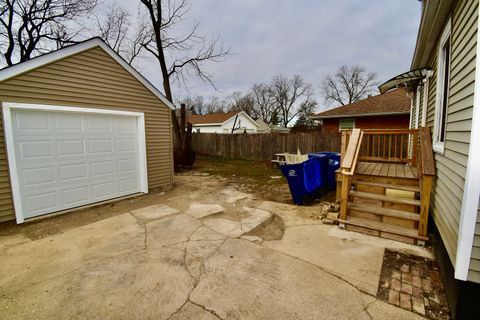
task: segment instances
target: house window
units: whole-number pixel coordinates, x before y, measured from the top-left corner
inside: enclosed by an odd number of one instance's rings
[[[200,129],[198,127],[196,130],[196,133],[200,133]]]
[[[451,42],[450,38],[451,28],[451,24],[449,20],[442,34],[440,41],[438,56],[438,71],[435,115],[434,138],[434,143],[433,148],[436,152],[443,153],[444,151],[448,108],[449,86],[450,73],[451,51]]]
[[[349,119],[340,119],[340,131],[343,130],[350,130],[355,128],[355,119],[351,118]]]

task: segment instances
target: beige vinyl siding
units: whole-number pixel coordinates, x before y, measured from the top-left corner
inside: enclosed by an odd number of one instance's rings
[[[479,200],[479,208],[477,212],[477,218],[476,223],[475,234],[473,244],[470,264],[468,276],[468,280],[480,283],[480,198]]]
[[[38,68],[0,83],[0,102],[17,102],[120,110],[141,112],[145,112],[145,121],[148,180],[149,188],[171,188],[173,181],[173,163],[170,113],[170,109],[157,97],[105,52],[101,48],[97,47]],[[14,219],[13,206],[3,134],[1,127],[0,152],[0,221]]]
[[[432,197],[431,212],[436,225],[441,235],[451,260],[455,264],[460,214],[462,204],[468,156],[473,105],[476,47],[476,40],[478,9],[478,1],[464,1],[458,1],[451,17],[452,28],[451,33],[451,57],[449,102],[447,116],[446,137],[444,154],[435,153],[435,159],[437,174],[434,184]],[[434,127],[437,81],[437,67],[438,43],[437,48],[430,59],[429,66],[435,72],[429,83],[429,91],[427,115],[427,126]]]

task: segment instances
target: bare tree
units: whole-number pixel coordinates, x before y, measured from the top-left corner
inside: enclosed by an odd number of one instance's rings
[[[72,22],[81,17],[88,15],[97,4],[97,0],[2,0],[0,3],[0,24],[2,27],[0,33],[0,48],[2,56],[8,66],[31,59],[34,55],[52,51],[55,47],[60,47],[73,41],[73,38],[82,30],[76,27],[76,31],[70,31]]]
[[[273,77],[270,87],[282,125],[286,126],[304,109],[308,107],[313,110],[316,104],[316,103],[313,97],[313,91],[311,85],[305,82],[299,75],[295,75],[291,80],[282,75],[277,75]]]
[[[255,102],[252,94],[248,93],[244,94],[238,91],[229,96],[230,104],[228,110],[231,111],[243,111],[253,118],[257,118],[257,111],[255,108]]]
[[[137,24],[133,25],[130,13],[126,10],[115,3],[107,8],[106,13],[103,17],[96,15],[96,26],[100,37],[116,52],[121,56],[130,64],[139,56],[143,48],[143,46],[152,40],[152,36],[151,29],[147,23],[145,17],[141,17],[136,18]]]
[[[180,101],[181,104],[185,104],[187,109],[191,114],[195,114],[197,115],[206,113],[204,102],[204,97],[200,96],[193,97],[195,98],[189,97],[185,98]]]
[[[217,113],[224,112],[225,110],[225,102],[220,100],[218,97],[214,96],[213,95],[205,105],[205,109],[206,113],[210,114],[213,113]]]
[[[201,79],[213,84],[211,76],[202,69],[202,63],[209,61],[221,61],[230,51],[224,49],[218,38],[213,38],[209,40],[207,36],[199,33],[198,28],[198,24],[194,23],[190,31],[183,36],[175,36],[175,28],[184,21],[186,15],[190,8],[190,4],[188,0],[140,0],[148,12],[152,28],[153,36],[153,41],[144,44],[144,48],[153,55],[155,56],[159,63],[163,79],[163,85],[166,98],[173,102],[171,86],[171,80],[175,79],[184,81],[185,72],[192,71]],[[174,133],[177,139],[180,138],[178,121],[172,116]],[[182,142],[177,140],[177,144]]]
[[[251,89],[251,93],[254,100],[254,104],[257,116],[261,118],[266,123],[271,123],[273,118],[278,114],[278,108],[276,104],[275,105],[275,100],[271,89],[268,85],[264,84],[254,84]]]
[[[341,105],[350,104],[364,98],[369,94],[373,94],[378,92],[377,88],[378,84],[375,73],[367,72],[365,68],[357,65],[350,66],[342,65],[333,76],[329,75],[324,79],[321,85],[321,90],[327,103],[337,103]]]

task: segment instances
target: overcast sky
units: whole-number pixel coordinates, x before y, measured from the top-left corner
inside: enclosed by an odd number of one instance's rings
[[[318,100],[323,103],[318,89],[323,77],[334,72],[342,64],[359,64],[378,74],[379,81],[383,82],[396,75],[409,69],[415,43],[420,18],[421,2],[416,0],[192,0],[189,17],[199,22],[202,32],[212,34],[220,35],[225,45],[231,48],[232,55],[224,62],[207,64],[204,68],[213,75],[213,79],[220,92],[216,92],[210,85],[195,79],[189,80],[189,92],[175,87],[173,95],[178,97],[202,95],[206,97],[214,95],[225,96],[235,91],[246,91],[253,83],[268,82],[273,75],[280,73],[290,76],[299,74],[315,86],[318,96]],[[136,63],[141,72],[157,86],[161,88],[161,78],[157,63],[149,58]],[[127,0],[117,1],[135,12],[137,1]]]

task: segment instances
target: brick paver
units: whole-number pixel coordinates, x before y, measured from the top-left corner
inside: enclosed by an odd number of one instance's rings
[[[400,307],[409,310],[411,310],[411,296],[407,294],[403,293],[401,293],[400,296]]]

